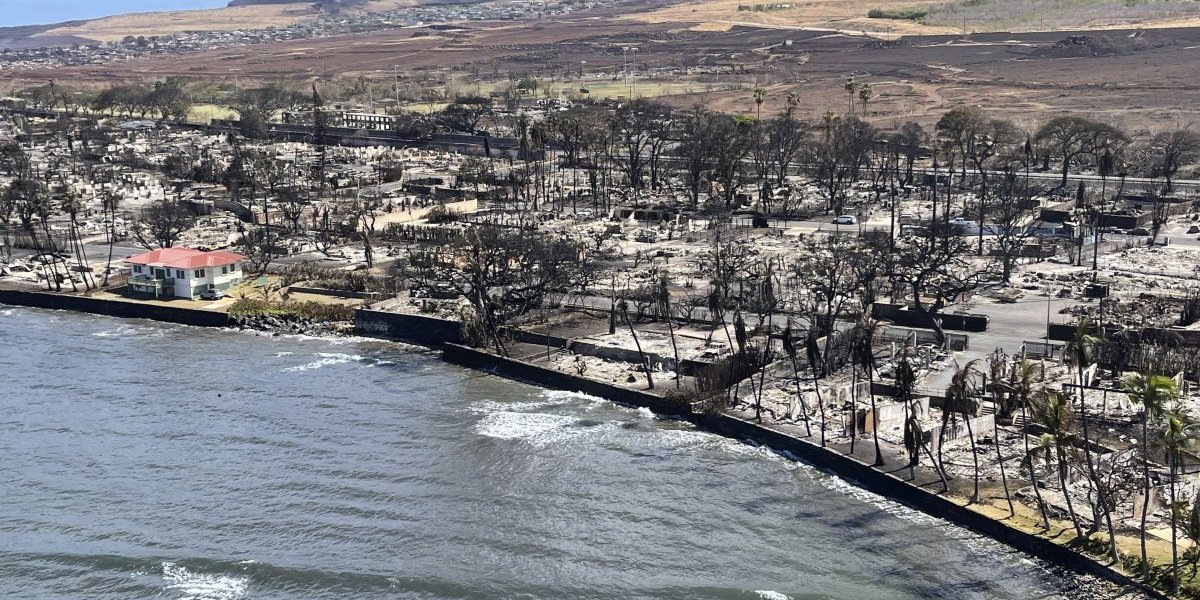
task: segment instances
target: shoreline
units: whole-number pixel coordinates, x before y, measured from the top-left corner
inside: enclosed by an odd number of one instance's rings
[[[728,413],[705,413],[693,405],[679,403],[657,395],[575,375],[460,345],[458,323],[424,316],[359,309],[351,335],[310,336],[333,340],[349,337],[411,344],[439,351],[443,362],[543,388],[583,393],[615,403],[649,410],[657,415],[684,420],[704,431],[739,441],[762,445],[785,457],[822,469],[854,486],[958,526],[1075,573],[1092,576],[1151,597],[1166,600],[1170,597],[1083,553],[1005,523],[869,465],[854,456]],[[148,320],[212,328],[238,328],[237,324],[227,314],[189,309],[143,305],[61,294],[0,290],[0,305],[27,307]],[[425,327],[411,328],[413,319],[426,326],[438,321],[442,324],[435,332]],[[285,335],[290,333],[244,327],[242,331],[261,331],[267,335]]]

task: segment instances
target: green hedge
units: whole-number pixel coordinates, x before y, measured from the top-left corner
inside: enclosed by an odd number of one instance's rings
[[[879,19],[908,20],[921,22],[928,14],[926,11],[915,9],[872,9],[867,14],[868,18]]]

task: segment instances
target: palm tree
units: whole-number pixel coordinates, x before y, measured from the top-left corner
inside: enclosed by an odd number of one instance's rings
[[[667,321],[675,362],[675,380],[677,389],[681,387],[681,380],[680,371],[682,366],[673,327],[673,318],[671,312],[670,293],[669,288],[670,282],[669,275],[665,272],[660,274],[656,289],[656,302],[659,315]]]
[[[873,466],[881,466],[885,464],[880,445],[878,431],[878,416],[876,400],[873,386],[875,365],[874,344],[877,331],[877,322],[864,315],[855,326],[851,339],[851,351],[853,359],[858,367],[866,374],[868,382],[872,417],[872,431],[875,454],[875,461]]]
[[[904,438],[904,444],[909,457],[910,480],[915,478],[915,468],[919,463],[919,454],[923,441],[923,435],[916,411],[911,405],[916,378],[915,373],[908,359],[907,347],[896,362],[894,391],[893,398],[903,405],[905,413]]]
[[[1045,456],[1048,465],[1051,461],[1051,447],[1054,453],[1053,457],[1056,461],[1060,485],[1072,524],[1079,539],[1084,538],[1070,495],[1067,478],[1068,467],[1066,447],[1069,441],[1074,417],[1069,400],[1059,393],[1047,391],[1033,406],[1034,417],[1047,431],[1041,438],[1039,449]]]
[[[811,438],[811,426],[808,414],[808,409],[801,390],[800,380],[800,376],[797,359],[797,351],[792,336],[792,331],[789,323],[781,333],[783,349],[790,359],[793,367],[793,376],[796,389],[797,399],[800,404],[802,418],[806,428],[806,435]]]
[[[853,104],[855,96],[860,84],[859,84],[853,76],[848,77],[844,87],[848,94],[848,114],[853,114]]]
[[[761,108],[767,96],[767,91],[765,87],[760,86],[756,86],[753,91],[753,96],[756,107],[756,123],[755,121],[756,132],[755,141],[756,139],[758,158],[763,156],[762,149],[763,131],[761,113]],[[766,165],[766,160],[762,159],[761,166],[760,199],[765,215],[767,208],[767,181],[768,175]]]
[[[1028,466],[1029,476],[1043,522],[1043,528],[1047,531],[1050,527],[1045,503],[1040,492],[1034,467],[1029,440],[1029,427],[1030,423],[1028,410],[1036,394],[1036,385],[1040,380],[1041,371],[1036,364],[1023,358],[1013,365],[1008,381],[1007,386],[1012,390],[1021,409],[1021,417],[1023,422],[1022,433],[1025,457],[1024,463]]]
[[[870,83],[862,83],[858,92],[858,96],[862,104],[862,114],[864,119],[868,116],[867,107],[868,101],[872,99],[874,95],[872,87]]]
[[[819,381],[819,375],[821,372],[821,358],[819,348],[814,330],[810,328],[807,333],[805,345],[806,345],[806,355],[812,375],[821,421],[820,429],[821,433],[821,446],[826,447],[826,419],[825,406],[820,392]]]
[[[648,379],[648,389],[654,389],[654,384],[651,366],[641,346],[635,329],[633,326],[628,314],[628,302],[622,299],[618,306],[623,318],[629,329],[634,340],[639,355],[639,359]]]
[[[1095,487],[1109,536],[1109,551],[1113,562],[1119,561],[1114,529],[1106,496],[1106,485],[1098,477],[1092,457],[1091,447],[1085,398],[1085,372],[1094,362],[1094,354],[1099,338],[1091,334],[1091,324],[1087,318],[1083,318],[1078,323],[1068,349],[1068,362],[1075,367],[1080,407],[1080,421],[1085,461],[1089,478]],[[1095,519],[1091,527],[1093,532],[1098,530],[1099,524]]]
[[[92,286],[87,277],[87,273],[85,269],[87,265],[86,255],[78,231],[78,213],[84,208],[84,204],[72,188],[68,187],[60,197],[60,209],[69,216],[68,244],[70,244],[71,250],[81,274],[86,289],[90,290]],[[74,279],[68,272],[73,291],[78,291]]]
[[[943,409],[942,429],[939,433],[939,445],[938,452],[939,468],[944,470],[942,459],[942,449],[945,430],[949,424],[949,415],[961,415],[965,422],[970,442],[974,473],[974,490],[969,502],[973,504],[979,501],[979,465],[972,425],[972,419],[978,414],[979,404],[974,397],[974,391],[971,386],[971,378],[979,361],[973,360],[963,367],[958,369],[945,393],[945,402]]]
[[[991,383],[988,387],[991,391],[993,406],[993,437],[1006,501],[1008,505],[1011,517],[1015,517],[1015,509],[1012,502],[1007,480],[1004,459],[999,441],[999,420],[1001,412],[1001,393],[1012,395],[1011,389],[1004,387],[1003,381],[1004,375],[1007,370],[1007,358],[1002,349],[997,348],[989,357],[989,371]]]
[[[1192,422],[1181,406],[1176,406],[1165,413],[1161,440],[1168,462],[1172,536],[1171,540],[1172,558],[1171,595],[1177,594],[1179,589],[1178,558],[1178,504],[1176,495],[1178,466],[1180,452],[1194,441],[1196,424]]]
[[[1146,544],[1146,532],[1151,486],[1149,464],[1149,429],[1152,422],[1157,422],[1162,416],[1167,407],[1177,400],[1179,393],[1175,380],[1167,376],[1134,374],[1122,381],[1122,388],[1133,402],[1141,404],[1143,409],[1141,433],[1143,477],[1143,498],[1140,528],[1140,547],[1144,577],[1149,575],[1149,565]]]
[[[107,287],[109,274],[111,267],[113,256],[113,252],[116,239],[116,230],[115,217],[117,209],[120,203],[120,197],[114,190],[104,190],[102,197],[102,207],[106,217],[108,245],[108,252],[102,286]]]

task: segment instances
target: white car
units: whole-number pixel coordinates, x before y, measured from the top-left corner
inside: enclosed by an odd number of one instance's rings
[[[837,225],[854,225],[858,223],[855,217],[851,215],[841,215],[834,218],[833,223]]]

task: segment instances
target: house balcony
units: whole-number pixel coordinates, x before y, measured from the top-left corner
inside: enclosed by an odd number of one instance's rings
[[[175,278],[155,278],[142,275],[137,275],[129,278],[127,282],[128,287],[133,291],[137,293],[155,296],[174,295]]]

